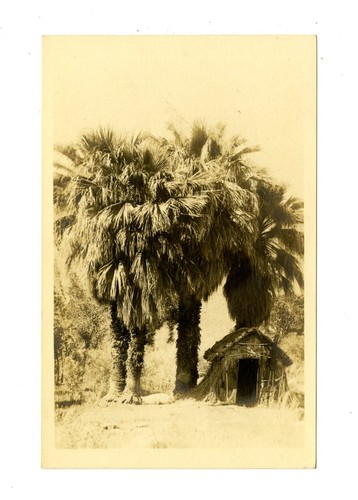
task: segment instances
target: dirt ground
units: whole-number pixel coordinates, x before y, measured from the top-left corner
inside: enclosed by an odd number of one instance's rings
[[[213,448],[260,447],[281,448],[301,446],[304,441],[304,421],[302,409],[286,409],[262,407],[248,408],[231,405],[215,405],[194,401],[176,401],[171,403],[159,404],[144,404],[140,406],[117,403],[111,403],[104,407],[91,407],[81,406],[57,410],[56,435],[56,448]]]

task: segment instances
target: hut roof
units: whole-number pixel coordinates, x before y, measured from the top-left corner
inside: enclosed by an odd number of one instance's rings
[[[293,362],[286,354],[271,338],[264,334],[254,326],[253,328],[243,328],[234,330],[217,342],[205,352],[204,359],[211,361],[215,358],[223,356],[231,350],[235,346],[239,344],[245,344],[248,342],[249,338],[254,336],[259,339],[260,344],[266,346],[274,351],[276,356],[280,357],[284,366],[290,366]]]

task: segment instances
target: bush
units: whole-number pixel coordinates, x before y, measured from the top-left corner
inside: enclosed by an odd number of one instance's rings
[[[297,296],[293,294],[288,296],[281,296],[277,297],[270,315],[269,325],[275,332],[281,336],[285,336],[292,332],[295,332],[300,335],[303,335],[304,331],[304,299],[303,295]]]
[[[294,363],[286,369],[288,384],[290,390],[300,402],[300,406],[303,406],[304,400],[304,336],[292,333],[285,336],[280,343],[280,347],[285,351]]]
[[[108,308],[97,304],[82,284],[78,276],[73,273],[65,273],[58,264],[55,270],[54,312],[54,345],[55,367],[55,398],[56,406],[69,406],[99,399],[107,389],[110,370],[110,346],[109,342],[110,318]]]

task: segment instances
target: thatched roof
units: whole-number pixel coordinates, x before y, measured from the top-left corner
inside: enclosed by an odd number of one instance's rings
[[[292,364],[292,360],[288,357],[282,349],[280,349],[274,341],[255,327],[251,328],[243,328],[234,330],[217,342],[205,352],[204,359],[211,361],[216,358],[225,356],[230,351],[239,344],[247,344],[250,338],[255,337],[260,342],[256,345],[266,346],[274,352],[275,356],[281,358],[283,365],[288,366]]]

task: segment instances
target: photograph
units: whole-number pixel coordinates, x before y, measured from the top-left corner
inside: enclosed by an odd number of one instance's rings
[[[226,468],[311,469],[316,467],[316,41],[315,35],[48,35],[42,37],[42,146],[43,150],[42,265],[42,468]]]

